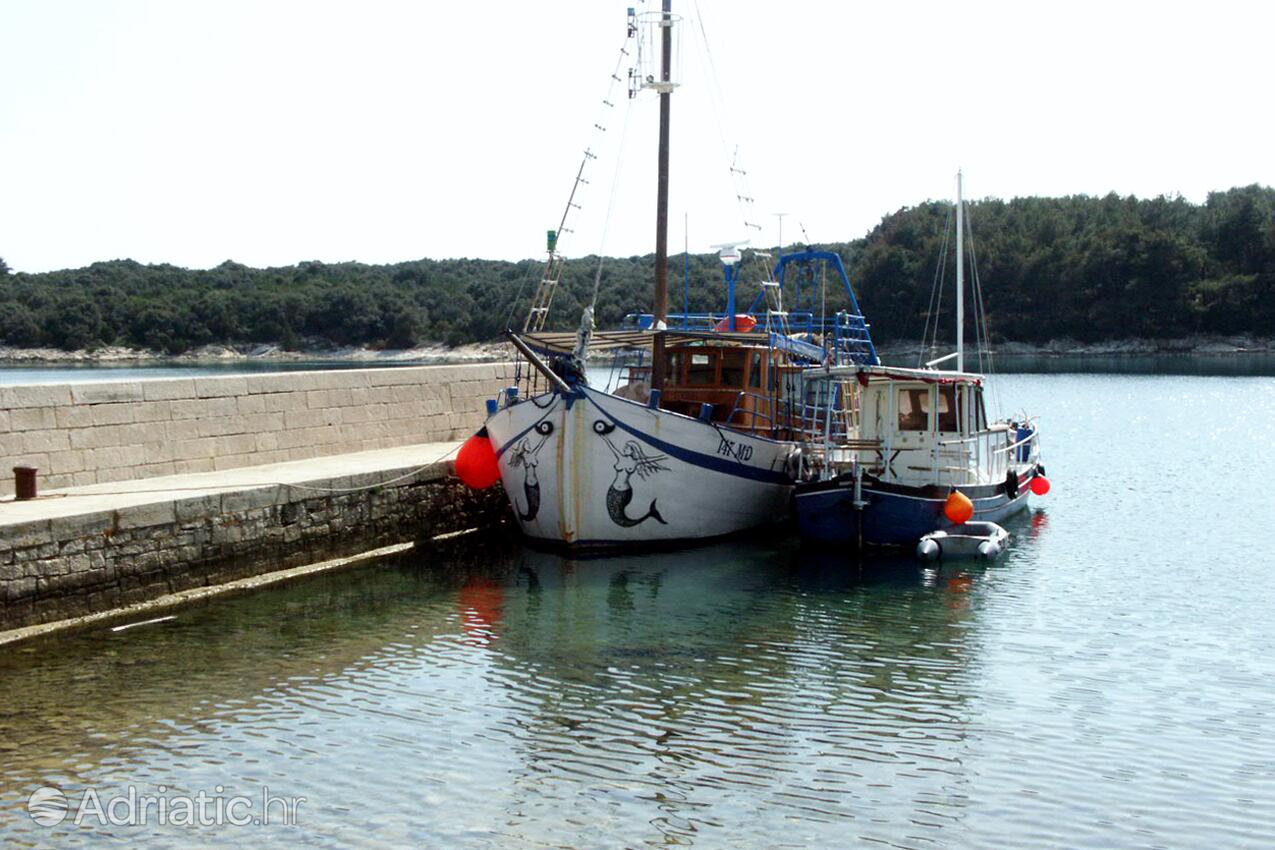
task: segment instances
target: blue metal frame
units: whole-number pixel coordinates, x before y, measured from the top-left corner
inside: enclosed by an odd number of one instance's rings
[[[799,342],[800,351],[793,350],[795,354],[820,363],[827,354],[834,364],[878,365],[880,361],[871,338],[870,325],[862,314],[842,260],[835,252],[807,250],[781,256],[773,272],[782,289],[789,285],[788,274],[790,266],[809,268],[820,262],[831,264],[841,280],[850,300],[851,312],[841,311],[833,316],[820,320],[813,309],[801,309],[801,275],[794,275],[791,284],[793,290],[791,302],[795,309],[788,311],[788,331],[790,335],[823,335],[822,346],[789,339],[786,343]],[[723,320],[732,331],[736,330],[736,316],[746,314],[756,319],[759,338],[766,335],[766,315],[757,311],[765,297],[761,294],[744,314],[737,311],[736,292],[739,266],[727,264],[724,268],[727,290],[726,312],[674,313],[668,316],[667,325],[670,330],[713,331]],[[645,313],[627,314],[622,326],[649,330],[654,324],[653,315]],[[773,346],[775,337],[771,335],[770,341]]]

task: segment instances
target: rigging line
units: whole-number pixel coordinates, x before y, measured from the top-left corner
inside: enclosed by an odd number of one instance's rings
[[[949,225],[946,217],[941,232],[940,251],[935,268],[934,275],[925,313],[925,322],[921,339],[921,348],[917,360],[917,367],[920,368],[924,364],[926,351],[930,344],[930,324],[934,318],[936,294],[939,290],[940,274],[944,274],[949,233]],[[950,209],[947,213],[950,217]]]
[[[800,230],[801,230],[804,242],[806,248],[811,248],[812,246],[804,225],[804,223],[800,220],[798,220],[797,223]]]
[[[951,235],[951,220],[952,210],[948,206],[943,226],[940,251],[925,316],[925,322],[921,342],[922,348],[918,355],[917,367],[922,368],[926,358],[926,349],[937,343],[937,331],[938,321],[937,310],[941,302],[941,294],[945,277],[946,261]],[[930,337],[932,320],[934,324],[934,341]]]
[[[605,95],[601,102],[596,119],[593,123],[594,135],[599,136],[606,131],[604,123],[606,112],[614,106],[614,94],[617,83],[623,81],[619,73],[629,55],[627,45],[631,35],[626,33],[613,68]],[[583,182],[586,186],[588,181],[582,179],[587,163],[596,157],[591,148],[586,146],[583,158],[561,217],[558,229],[558,239],[560,243],[566,223],[572,209],[579,209],[579,205],[575,203],[575,193]],[[522,280],[513,300],[505,324],[507,328],[512,326],[513,317],[528,282],[532,276],[546,267],[543,263],[538,265],[533,263],[528,272],[527,277]]]
[[[714,120],[717,129],[724,162],[728,163],[728,173],[740,220],[745,234],[754,231],[760,233],[762,227],[750,220],[749,210],[754,201],[746,170],[739,167],[739,146],[735,145],[733,154],[727,141],[726,120],[726,105],[704,18],[698,0],[692,0],[699,38],[695,45],[701,48],[707,73],[706,89]],[[773,268],[754,253],[743,258],[739,283],[745,283],[743,270],[761,265],[761,281],[771,281]],[[740,290],[746,299],[752,293],[747,290]],[[757,298],[765,294],[763,287]]]
[[[939,338],[942,313],[942,300],[946,283],[946,265],[947,257],[954,255],[953,246],[954,248],[956,227],[954,217],[961,213],[958,207],[948,207],[945,212],[945,243],[942,257],[943,261],[943,273],[940,279],[939,286],[934,306],[934,324],[931,330],[932,334],[931,344],[933,352],[937,353],[939,346]],[[955,257],[953,261],[955,267]]]
[[[620,171],[624,162],[624,157],[634,100],[630,99],[626,107],[620,135],[619,145],[616,155],[616,163],[599,243],[598,260],[590,305],[591,309],[595,308],[599,292],[601,278],[606,257],[605,246],[611,221],[620,178]]]
[[[975,320],[976,344],[979,344],[979,333],[981,328],[981,346],[978,353],[981,372],[983,368],[983,354],[985,349],[987,353],[988,367],[986,371],[991,371],[990,339],[982,286],[978,271],[975,239],[970,217],[966,215],[966,226],[969,232],[969,239],[971,258],[971,274],[975,304]]]
[[[523,277],[520,282],[517,290],[510,304],[505,326],[507,328],[512,326],[513,317],[522,296],[522,294],[527,284],[540,269],[539,264],[531,262],[527,273]]]
[[[937,353],[939,346],[939,338],[942,309],[942,299],[946,282],[946,258],[952,254],[954,227],[951,223],[954,214],[960,214],[953,208],[947,208],[944,227],[944,243],[942,253],[942,273],[940,277],[933,307],[933,319],[934,323],[931,329],[931,337],[929,344],[931,352]]]
[[[990,341],[986,318],[986,312],[983,305],[982,286],[977,269],[976,246],[971,221],[967,215],[966,222],[970,237],[972,276],[977,297],[976,304],[976,330],[979,314],[982,318],[984,340],[988,350],[986,372],[992,374],[994,367],[990,346]],[[1003,410],[1002,401],[999,390],[999,382],[991,382],[990,394],[994,408],[999,412]],[[980,369],[983,369],[981,355],[980,357]]]
[[[606,132],[605,119],[608,110],[614,107],[614,94],[617,84],[623,81],[620,72],[630,54],[627,49],[628,41],[632,36],[627,33],[620,49],[615,66],[612,71],[605,96],[602,100],[597,119],[592,123],[596,135],[600,135]],[[569,197],[559,226],[560,234],[572,209],[579,209],[579,204],[573,204]],[[596,159],[597,155],[590,148],[586,148],[583,162],[580,171],[582,176],[586,164],[591,160]],[[579,174],[576,180],[587,185],[589,181],[581,180]]]
[[[821,265],[820,282],[821,305],[820,326],[823,345],[825,352],[825,358],[827,358],[829,349],[828,344],[828,334],[826,322],[827,304],[827,264]],[[832,352],[832,357],[835,362],[836,352]],[[806,235],[802,226],[803,236]]]
[[[984,367],[983,348],[985,341],[985,329],[980,322],[980,312],[982,298],[977,277],[977,268],[974,251],[974,236],[968,211],[968,203],[963,205],[962,213],[966,230],[966,240],[970,248],[970,289],[974,307],[973,314],[975,340],[975,356],[979,371],[983,372]]]
[[[746,170],[737,167],[738,159],[738,144],[732,157],[727,141],[726,123],[723,115],[726,110],[713,54],[709,43],[704,19],[698,0],[692,0],[700,38],[696,46],[702,46],[706,66],[708,70],[706,87],[723,154],[723,161],[729,163],[728,169],[731,185],[734,191],[737,206],[745,232],[752,230],[761,231],[760,225],[750,222],[747,207],[753,200],[748,184]]]

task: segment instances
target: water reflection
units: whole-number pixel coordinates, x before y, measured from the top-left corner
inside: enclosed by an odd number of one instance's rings
[[[598,806],[626,798],[636,808],[656,807],[645,844],[692,843],[697,834],[730,821],[741,829],[759,807],[796,822],[831,824],[864,819],[899,787],[899,772],[911,775],[909,798],[926,784],[925,800],[950,797],[960,784],[959,758],[970,655],[970,595],[979,577],[973,571],[921,570],[912,559],[878,560],[872,570],[852,569],[845,556],[756,546],[578,562],[551,554],[524,552],[518,558],[515,587],[495,638],[491,681],[521,708],[503,727],[521,761],[512,778],[519,811],[550,803],[572,822],[593,823]],[[757,842],[776,840],[775,822],[750,826]],[[916,800],[895,798],[899,817],[921,817]],[[577,787],[565,798],[557,794],[559,784]]]
[[[758,542],[671,553],[583,561],[499,544],[436,564],[429,554],[182,611],[176,621],[114,634],[100,631],[29,644],[0,660],[5,697],[0,718],[0,834],[32,836],[15,801],[42,783],[66,788],[164,784],[175,793],[221,784],[234,789],[266,782],[312,800],[302,831],[318,830],[342,844],[398,839],[457,847],[536,842],[583,848],[622,834],[632,844],[690,843],[724,830],[739,840],[772,845],[797,823],[828,839],[854,821],[862,837],[891,835],[944,809],[934,828],[959,817],[968,691],[976,684],[979,570],[925,570],[909,559],[879,562],[874,570],[786,545]],[[97,829],[61,832],[65,842],[91,845],[107,836]],[[237,836],[216,833],[200,841],[231,843]],[[284,837],[262,830],[253,841]]]

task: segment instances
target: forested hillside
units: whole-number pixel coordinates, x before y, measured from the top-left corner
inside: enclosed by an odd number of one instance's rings
[[[497,338],[512,314],[518,326],[541,268],[539,261],[509,262],[462,259],[377,265],[307,262],[285,268],[253,269],[229,261],[208,271],[114,260],[79,269],[38,274],[14,273],[0,259],[0,343],[21,347],[91,348],[103,345],[126,345],[176,353],[207,343],[280,343],[289,348],[318,343],[398,348],[435,340],[453,344]],[[1253,186],[1211,194],[1202,206],[1177,198],[1070,197],[980,201],[968,205],[992,338],[1036,342],[1067,336],[1086,341],[1130,337],[1163,338],[1202,333],[1275,335],[1275,189]],[[890,214],[862,240],[827,247],[841,253],[878,341],[920,339],[951,205],[931,202]],[[653,256],[609,259],[604,263],[597,312],[599,327],[615,325],[626,312],[649,310]],[[553,310],[555,327],[574,328],[581,305],[591,298],[597,257],[570,260]],[[693,310],[721,310],[724,302],[720,266],[712,255],[690,257],[690,305]],[[683,255],[671,258],[671,309],[683,306]],[[758,272],[744,273],[742,307],[757,293]],[[829,310],[843,302],[830,295]]]
[[[990,330],[994,338],[1033,342],[1065,337],[1088,341],[1122,338],[1163,338],[1199,334],[1258,334],[1275,337],[1275,189],[1254,186],[1212,193],[1202,206],[1178,198],[1134,199],[1115,196],[989,200],[969,205]],[[853,249],[853,274],[863,305],[879,335],[920,338],[948,206],[926,204],[890,215]]]

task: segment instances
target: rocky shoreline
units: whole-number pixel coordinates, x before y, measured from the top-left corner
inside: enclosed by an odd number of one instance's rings
[[[299,351],[285,350],[276,345],[209,345],[178,355],[117,346],[75,351],[41,348],[30,349],[0,346],[0,364],[57,364],[61,363],[143,365],[252,361],[257,362],[294,362],[317,361],[363,362],[368,365],[410,363],[461,363],[498,361],[510,357],[510,348],[504,343],[489,342],[450,347],[438,342],[409,349],[375,350],[359,347],[330,348],[314,347]],[[995,346],[994,353],[1000,356],[1079,356],[1218,355],[1275,352],[1275,340],[1250,337],[1199,337],[1171,339],[1132,339],[1085,343],[1065,338],[1039,344],[1008,341]],[[915,344],[888,343],[877,347],[880,352],[891,357],[912,357],[922,354],[922,347]]]
[[[437,342],[409,349],[375,350],[359,347],[327,348],[315,347],[299,351],[285,350],[276,345],[208,345],[177,355],[119,346],[109,346],[91,350],[66,351],[46,348],[19,348],[0,346],[0,364],[84,364],[153,365],[251,361],[260,362],[297,362],[320,361],[365,362],[369,365],[408,363],[456,363],[489,362],[506,359],[509,346],[499,343],[478,343],[452,347]]]
[[[1067,338],[1057,339],[1041,344],[1006,341],[993,346],[993,353],[999,356],[1123,356],[1243,354],[1275,352],[1275,338],[1266,339],[1244,336],[1228,337],[1206,336],[1164,339],[1125,339],[1086,343]],[[921,354],[925,347],[915,344],[886,344],[878,347],[879,352],[893,356],[913,356]],[[936,353],[945,353],[948,349]]]

